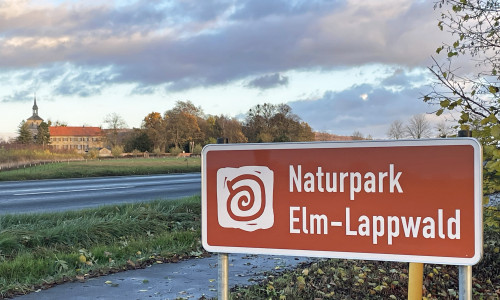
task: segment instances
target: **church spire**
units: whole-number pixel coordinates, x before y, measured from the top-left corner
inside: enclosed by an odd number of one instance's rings
[[[34,104],[32,108],[33,110],[33,116],[38,116],[38,107],[36,103],[36,92],[34,95]]]

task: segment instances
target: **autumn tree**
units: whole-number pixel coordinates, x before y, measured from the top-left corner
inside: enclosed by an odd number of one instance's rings
[[[440,0],[435,3],[435,8],[441,11],[441,17],[437,25],[442,31],[448,32],[453,39],[451,43],[444,43],[437,48],[438,57],[434,59],[434,64],[429,68],[435,79],[431,92],[423,97],[423,101],[439,105],[436,115],[441,115],[445,111],[457,111],[460,115],[458,121],[462,129],[473,129],[473,136],[478,138],[483,145],[485,165],[483,173],[485,192],[491,192],[500,190],[500,123],[499,119],[500,109],[500,2],[489,0]]]
[[[267,103],[262,105],[258,104],[252,108],[247,112],[244,124],[244,133],[248,139],[249,142],[272,142],[271,127],[270,120],[273,115],[275,110],[274,105]]]
[[[144,119],[142,123],[142,127],[153,144],[153,149],[157,149],[162,152],[165,152],[166,148],[167,139],[166,132],[166,124],[163,118],[160,113],[156,112],[152,112],[147,115]]]
[[[268,103],[261,105],[256,105],[247,112],[243,129],[245,134],[250,142],[280,142],[303,141],[314,140],[314,134],[311,128],[306,122],[302,122],[298,116],[292,113],[291,107],[285,104],[274,105]]]
[[[197,108],[189,102],[178,101],[175,107],[165,112],[164,117],[167,138],[174,146],[174,147],[183,149],[187,144],[189,142],[203,142],[203,135],[198,124],[198,120],[202,118],[203,113],[201,108]]]
[[[248,141],[242,130],[242,125],[237,119],[228,117],[223,115],[218,116],[208,116],[206,120],[207,128],[205,133],[206,143],[215,143],[216,139],[220,137],[227,137],[230,143],[244,143]]]

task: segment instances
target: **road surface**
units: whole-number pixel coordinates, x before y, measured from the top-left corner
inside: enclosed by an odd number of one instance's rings
[[[176,174],[141,176],[127,176],[69,179],[22,181],[0,182],[0,214],[13,213],[23,213],[74,210],[111,204],[149,201],[157,199],[176,199],[201,193],[201,173],[187,173],[185,174]]]

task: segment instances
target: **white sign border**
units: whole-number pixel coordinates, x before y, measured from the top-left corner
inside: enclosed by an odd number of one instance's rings
[[[457,265],[474,265],[481,260],[483,253],[483,225],[482,184],[482,148],[479,142],[473,138],[453,138],[450,139],[391,140],[349,141],[304,142],[296,143],[222,144],[214,144],[206,145],[202,151],[202,170],[201,174],[202,178],[202,245],[208,252],[279,255],[333,258],[347,259],[374,260],[404,262],[412,262]],[[427,256],[392,254],[326,251],[267,248],[238,247],[224,246],[212,246],[207,243],[207,197],[206,154],[211,151],[244,150],[270,150],[303,149],[342,148],[372,148],[377,147],[381,148],[427,146],[458,146],[465,145],[472,146],[474,150],[474,222],[475,226],[474,231],[475,238],[474,245],[474,256],[469,258],[434,256]]]

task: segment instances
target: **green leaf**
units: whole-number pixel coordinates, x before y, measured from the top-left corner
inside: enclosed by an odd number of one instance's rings
[[[440,101],[440,106],[444,108],[448,107],[450,105],[450,101],[451,100],[448,99]]]
[[[467,122],[469,119],[469,114],[467,112],[463,111],[460,118],[462,120],[460,121]]]
[[[436,111],[436,116],[439,116],[443,113],[444,109],[440,109]]]
[[[452,51],[448,52],[448,56],[449,58],[455,56],[459,55],[458,54],[457,52],[450,52]]]
[[[455,43],[454,41],[453,47],[456,48],[459,46],[459,42],[458,39]]]
[[[499,139],[500,139],[500,125],[495,125],[491,127],[491,134],[494,138]]]
[[[442,73],[444,78],[447,78],[447,74],[448,76],[447,72],[444,72]]]
[[[491,85],[489,87],[489,92],[493,94],[497,93],[499,92],[499,88]]]
[[[444,46],[440,46],[442,47],[438,47],[436,50],[437,55],[438,54],[443,50]]]

